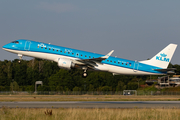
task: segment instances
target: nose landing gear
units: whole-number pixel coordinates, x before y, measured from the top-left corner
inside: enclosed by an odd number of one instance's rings
[[[23,56],[22,54],[18,54],[19,59],[18,63],[19,62],[20,64]]]

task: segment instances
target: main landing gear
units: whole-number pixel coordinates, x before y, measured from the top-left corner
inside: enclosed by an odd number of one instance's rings
[[[87,67],[86,67],[81,68],[85,71],[84,72],[82,75],[83,78],[86,78],[88,76],[87,71]]]
[[[20,64],[23,56],[22,54],[18,54],[19,59],[18,63],[19,62]]]
[[[85,71],[83,74],[84,79],[85,78],[87,77],[87,73]]]

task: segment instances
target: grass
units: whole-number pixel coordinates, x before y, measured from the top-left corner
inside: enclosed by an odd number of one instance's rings
[[[150,95],[146,96],[132,96],[114,95],[0,95],[0,101],[3,102],[3,101],[6,102],[24,101],[179,101],[180,99],[180,95],[176,96],[177,95],[173,95],[153,96]]]
[[[74,108],[68,109],[61,108],[57,109],[40,109],[16,108],[10,109],[12,108],[10,108],[4,107],[0,108],[0,120],[37,120],[41,119],[46,120],[90,120],[94,119],[99,120],[171,120],[171,119],[175,120],[179,120],[180,118],[180,109],[175,109],[177,108],[171,109],[137,109],[136,107],[133,109],[72,109]],[[19,101],[178,101],[180,100],[180,96],[173,95],[171,96],[150,96],[152,95],[146,96],[132,96],[112,95],[0,95],[0,101],[12,101],[10,102]]]
[[[53,110],[47,109],[22,109],[20,108],[12,109],[4,107],[0,109],[0,120],[10,120],[8,119],[15,120],[41,120],[39,119],[48,120],[171,120],[171,119],[175,120],[179,120],[180,118],[180,109],[62,109],[64,108],[56,109],[51,109]],[[50,114],[47,114],[47,112],[50,112]],[[52,111],[52,115],[51,113]]]

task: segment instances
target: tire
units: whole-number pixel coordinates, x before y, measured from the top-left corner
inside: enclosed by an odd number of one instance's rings
[[[87,73],[85,71],[82,76],[85,78],[87,77]]]

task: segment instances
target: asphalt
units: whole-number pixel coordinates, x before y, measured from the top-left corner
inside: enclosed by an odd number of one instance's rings
[[[178,108],[179,110],[180,106],[180,101],[89,101],[91,102],[85,101],[70,101],[72,102],[66,101],[68,102],[0,102],[0,108],[4,107],[15,108],[120,108],[118,109],[127,108]]]

